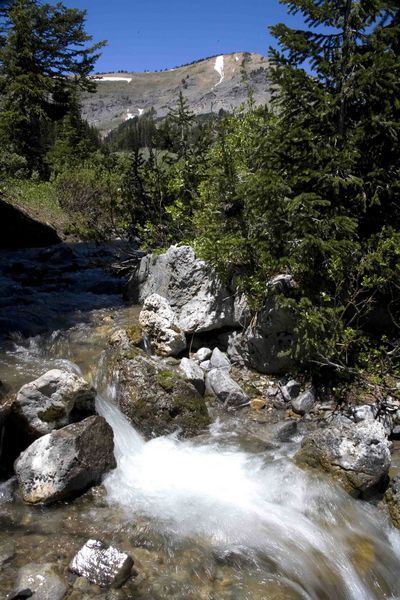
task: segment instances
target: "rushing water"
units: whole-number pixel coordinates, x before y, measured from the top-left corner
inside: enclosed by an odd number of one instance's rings
[[[97,264],[93,269],[79,267],[73,274],[63,271],[57,290],[46,291],[44,283],[33,289],[41,303],[24,306],[22,321],[28,333],[24,336],[9,331],[0,356],[0,378],[13,389],[55,366],[76,370],[94,382],[99,391],[97,407],[113,427],[118,467],[104,481],[106,496],[95,490],[74,501],[47,508],[26,507],[19,501],[7,502],[7,489],[0,485],[0,557],[2,545],[12,543],[15,547],[14,556],[0,572],[5,593],[10,589],[17,568],[29,562],[53,562],[68,579],[67,566],[73,554],[90,537],[96,537],[130,552],[135,559],[138,577],[127,584],[126,594],[117,597],[147,600],[375,600],[400,598],[400,536],[387,522],[385,514],[370,504],[354,500],[330,482],[300,471],[290,460],[299,442],[274,444],[268,451],[254,444],[269,426],[260,424],[260,432],[248,429],[243,413],[229,415],[215,409],[215,420],[208,432],[194,440],[182,441],[171,435],[146,442],[123,417],[114,404],[116,382],[107,380],[104,353],[109,335],[118,327],[130,324],[137,319],[137,308],[125,306],[111,284],[106,288],[96,285],[106,277]],[[92,585],[83,590],[75,589],[74,598],[107,598],[106,593]],[[21,316],[11,305],[6,317],[14,322]],[[29,309],[35,316],[35,331],[29,336]],[[37,260],[29,253],[29,262]],[[52,318],[54,325],[45,327]]]

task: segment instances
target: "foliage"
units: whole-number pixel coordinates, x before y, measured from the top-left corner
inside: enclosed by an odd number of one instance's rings
[[[55,6],[48,4],[42,4],[37,0],[15,0],[0,10],[0,142],[9,153],[21,156],[26,160],[29,170],[44,172],[43,158],[51,143],[51,124],[65,116],[69,111],[71,99],[75,97],[77,87],[84,89],[93,90],[93,83],[88,77],[98,56],[98,51],[102,43],[86,46],[92,37],[84,32],[85,11],[70,9],[58,2]]]

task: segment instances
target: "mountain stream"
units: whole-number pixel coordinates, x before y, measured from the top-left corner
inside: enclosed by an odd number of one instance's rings
[[[94,488],[76,500],[47,507],[30,507],[9,496],[10,483],[0,483],[0,548],[13,546],[13,558],[0,567],[0,597],[7,597],[18,569],[29,562],[56,564],[71,586],[70,598],[128,598],[144,600],[392,600],[400,598],[400,535],[388,523],[385,514],[369,503],[354,500],[329,481],[299,470],[291,460],[301,438],[262,450],[238,412],[228,414],[212,406],[213,423],[205,434],[186,442],[173,435],[145,441],[114,405],[116,382],[107,380],[104,356],[108,338],[114,330],[137,322],[138,308],[123,304],[119,281],[105,268],[113,261],[110,248],[80,245],[47,250],[29,250],[4,254],[1,260],[0,283],[2,287],[0,327],[4,333],[0,353],[0,379],[13,391],[51,368],[73,369],[92,381],[98,391],[97,408],[114,429],[117,468],[105,478],[103,487]],[[112,596],[95,586],[74,587],[74,578],[67,570],[73,554],[90,538],[101,539],[133,555],[137,576]]]

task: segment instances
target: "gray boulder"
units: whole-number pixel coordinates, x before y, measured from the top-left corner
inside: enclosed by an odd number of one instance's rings
[[[47,563],[43,564],[31,563],[19,569],[15,587],[8,600],[11,600],[31,597],[35,600],[61,600],[65,597],[67,590],[66,583],[56,571],[54,565]]]
[[[291,405],[294,412],[300,415],[304,415],[308,413],[312,410],[315,405],[316,401],[315,392],[312,388],[304,392],[295,398],[291,399]]]
[[[384,426],[375,421],[363,421],[357,424],[351,423],[344,423],[314,431],[304,438],[300,449],[295,456],[296,462],[301,466],[307,466],[325,471],[335,478],[348,492],[355,496],[365,493],[375,487],[380,481],[386,477],[391,463],[390,444],[385,434]]]
[[[92,416],[79,423],[70,425],[41,437],[32,443],[19,457],[15,463],[15,470],[24,502],[31,504],[45,504],[64,499],[83,491],[90,486],[99,483],[103,474],[116,466],[114,455],[113,431],[105,419],[99,416]]]
[[[187,333],[210,331],[224,327],[240,327],[247,323],[249,312],[247,304],[242,297],[238,297],[222,283],[210,265],[196,257],[194,250],[188,246],[171,246],[166,253],[159,255],[148,255],[142,258],[139,267],[132,277],[128,287],[127,294],[129,299],[136,303],[142,304],[148,296],[155,293],[167,299],[171,307],[176,314],[180,327]]]
[[[212,353],[210,360],[210,365],[211,369],[224,369],[228,371],[231,369],[231,363],[227,356],[217,348],[215,348]]]
[[[141,351],[137,349],[127,354],[123,353],[115,358],[113,367],[118,374],[116,394],[116,401],[120,409],[134,426],[146,437],[150,438],[180,431],[183,437],[189,437],[197,434],[210,424],[210,420],[204,399],[193,385],[186,381],[183,375],[164,364],[156,361]]]
[[[239,406],[249,402],[249,398],[242,389],[230,376],[226,370],[222,369],[212,369],[206,376],[206,382],[207,390],[216,396],[220,401],[224,403],[224,406]]]
[[[180,369],[187,380],[197,389],[199,393],[203,395],[205,390],[205,375],[203,369],[193,360],[187,358],[183,358],[180,363]]]
[[[70,565],[70,570],[78,575],[87,579],[92,583],[104,587],[109,587],[118,588],[129,578],[134,563],[132,558],[128,555],[111,546],[106,545],[100,541],[91,539],[80,549],[73,559]]]
[[[184,333],[180,327],[175,314],[171,308],[167,300],[158,294],[151,294],[145,301],[139,317],[139,322],[143,331],[149,338],[151,346],[155,353],[164,356],[174,356],[186,349],[186,338]]]
[[[266,297],[263,306],[255,318],[244,332],[231,337],[228,346],[228,354],[234,362],[243,363],[261,373],[282,373],[286,371],[294,364],[290,354],[290,350],[295,340],[294,333],[295,320],[294,315],[289,309],[281,307],[277,295],[290,295],[295,290],[296,285],[292,277],[286,274],[276,276],[267,283]]]
[[[80,418],[87,417],[95,412],[95,389],[81,377],[71,372],[58,369],[53,369],[31,382],[25,385],[20,389],[12,406],[13,415],[23,429],[34,439],[47,434],[55,429],[59,429]]]

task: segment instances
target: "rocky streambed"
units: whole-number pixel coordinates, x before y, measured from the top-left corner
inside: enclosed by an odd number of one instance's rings
[[[5,598],[68,599],[271,599],[393,599],[399,596],[400,537],[388,513],[398,525],[398,488],[394,456],[398,409],[395,397],[387,401],[388,411],[378,414],[373,405],[338,407],[305,382],[300,383],[288,375],[290,364],[285,352],[293,337],[291,315],[277,310],[274,293],[292,293],[295,284],[285,275],[268,282],[264,311],[253,321],[244,299],[224,286],[190,248],[173,248],[164,256],[143,258],[127,284],[110,269],[121,247],[61,246],[4,254],[1,265],[3,339],[0,357],[2,443],[0,497],[0,595]],[[122,300],[122,288],[128,289],[128,303]]]

